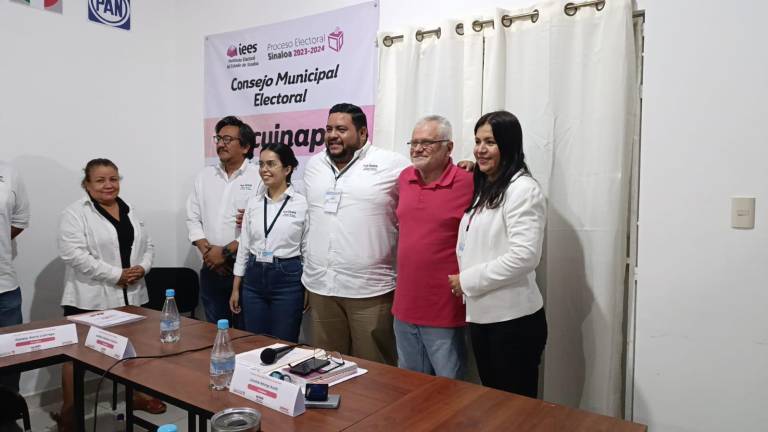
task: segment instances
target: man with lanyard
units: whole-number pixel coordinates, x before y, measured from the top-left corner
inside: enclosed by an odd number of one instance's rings
[[[233,282],[232,270],[238,247],[239,221],[250,197],[256,194],[261,187],[261,180],[258,173],[258,168],[250,163],[255,145],[255,136],[252,128],[234,116],[226,116],[215,125],[216,134],[213,138],[220,164],[206,167],[196,177],[193,190],[187,201],[187,225],[189,233],[189,239],[200,251],[203,261],[203,265],[200,272],[201,296],[206,318],[210,322],[215,322],[219,319],[229,319],[236,327],[240,327],[229,309],[229,299]]]
[[[12,240],[22,232],[28,225],[30,217],[29,204],[23,183],[13,167],[5,162],[0,161],[0,327],[22,324],[22,298],[20,285],[13,266]],[[20,374],[0,374],[0,385],[4,385],[18,391]]]
[[[308,161],[304,176],[308,206],[308,218],[305,227],[304,272],[301,280],[307,289],[311,314],[313,346],[395,365],[395,348],[391,310],[395,280],[395,264],[397,233],[395,209],[397,201],[396,181],[401,171],[411,163],[403,155],[372,146],[368,139],[366,116],[360,108],[343,102],[330,109],[325,136],[326,152],[314,156]]]

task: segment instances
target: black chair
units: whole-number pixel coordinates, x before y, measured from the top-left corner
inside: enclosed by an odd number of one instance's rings
[[[0,385],[0,408],[0,428],[4,424],[22,419],[25,432],[26,431],[32,431],[31,427],[29,413],[27,404],[24,398],[16,391],[5,386]]]
[[[195,318],[195,310],[198,304],[199,298],[199,277],[196,271],[188,268],[180,267],[155,267],[145,276],[149,297],[149,301],[146,307],[156,310],[162,310],[165,299],[165,290],[171,288],[175,290],[175,300],[180,313],[190,313],[190,318]]]
[[[145,279],[147,286],[149,301],[144,306],[151,309],[161,311],[165,301],[165,295],[166,289],[175,289],[175,300],[180,314],[189,313],[191,318],[195,318],[195,310],[199,301],[199,277],[196,271],[188,268],[180,267],[154,267],[145,275]],[[112,409],[115,410],[117,406],[117,382],[113,382]]]

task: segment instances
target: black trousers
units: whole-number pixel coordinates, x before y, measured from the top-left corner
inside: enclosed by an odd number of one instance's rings
[[[469,323],[471,339],[481,381],[483,385],[493,388],[526,396],[536,398],[538,386],[538,369],[547,338],[547,322],[543,308],[532,314],[508,321],[485,324]]]

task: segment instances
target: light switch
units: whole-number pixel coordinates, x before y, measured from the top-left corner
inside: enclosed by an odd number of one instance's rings
[[[731,224],[732,228],[745,229],[753,229],[755,222],[755,197],[731,197]]]

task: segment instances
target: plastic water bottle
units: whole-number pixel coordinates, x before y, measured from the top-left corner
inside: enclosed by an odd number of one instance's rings
[[[158,427],[157,432],[178,432],[178,427],[174,424],[165,424]]]
[[[224,390],[228,388],[235,368],[235,353],[232,348],[228,332],[229,324],[228,320],[224,319],[220,319],[217,323],[218,330],[212,350],[211,354],[210,371],[210,381],[211,387],[215,390]]]
[[[179,341],[181,336],[180,327],[180,317],[174,296],[176,292],[172,289],[166,289],[166,297],[161,314],[160,329],[160,338],[162,343],[174,343]]]

